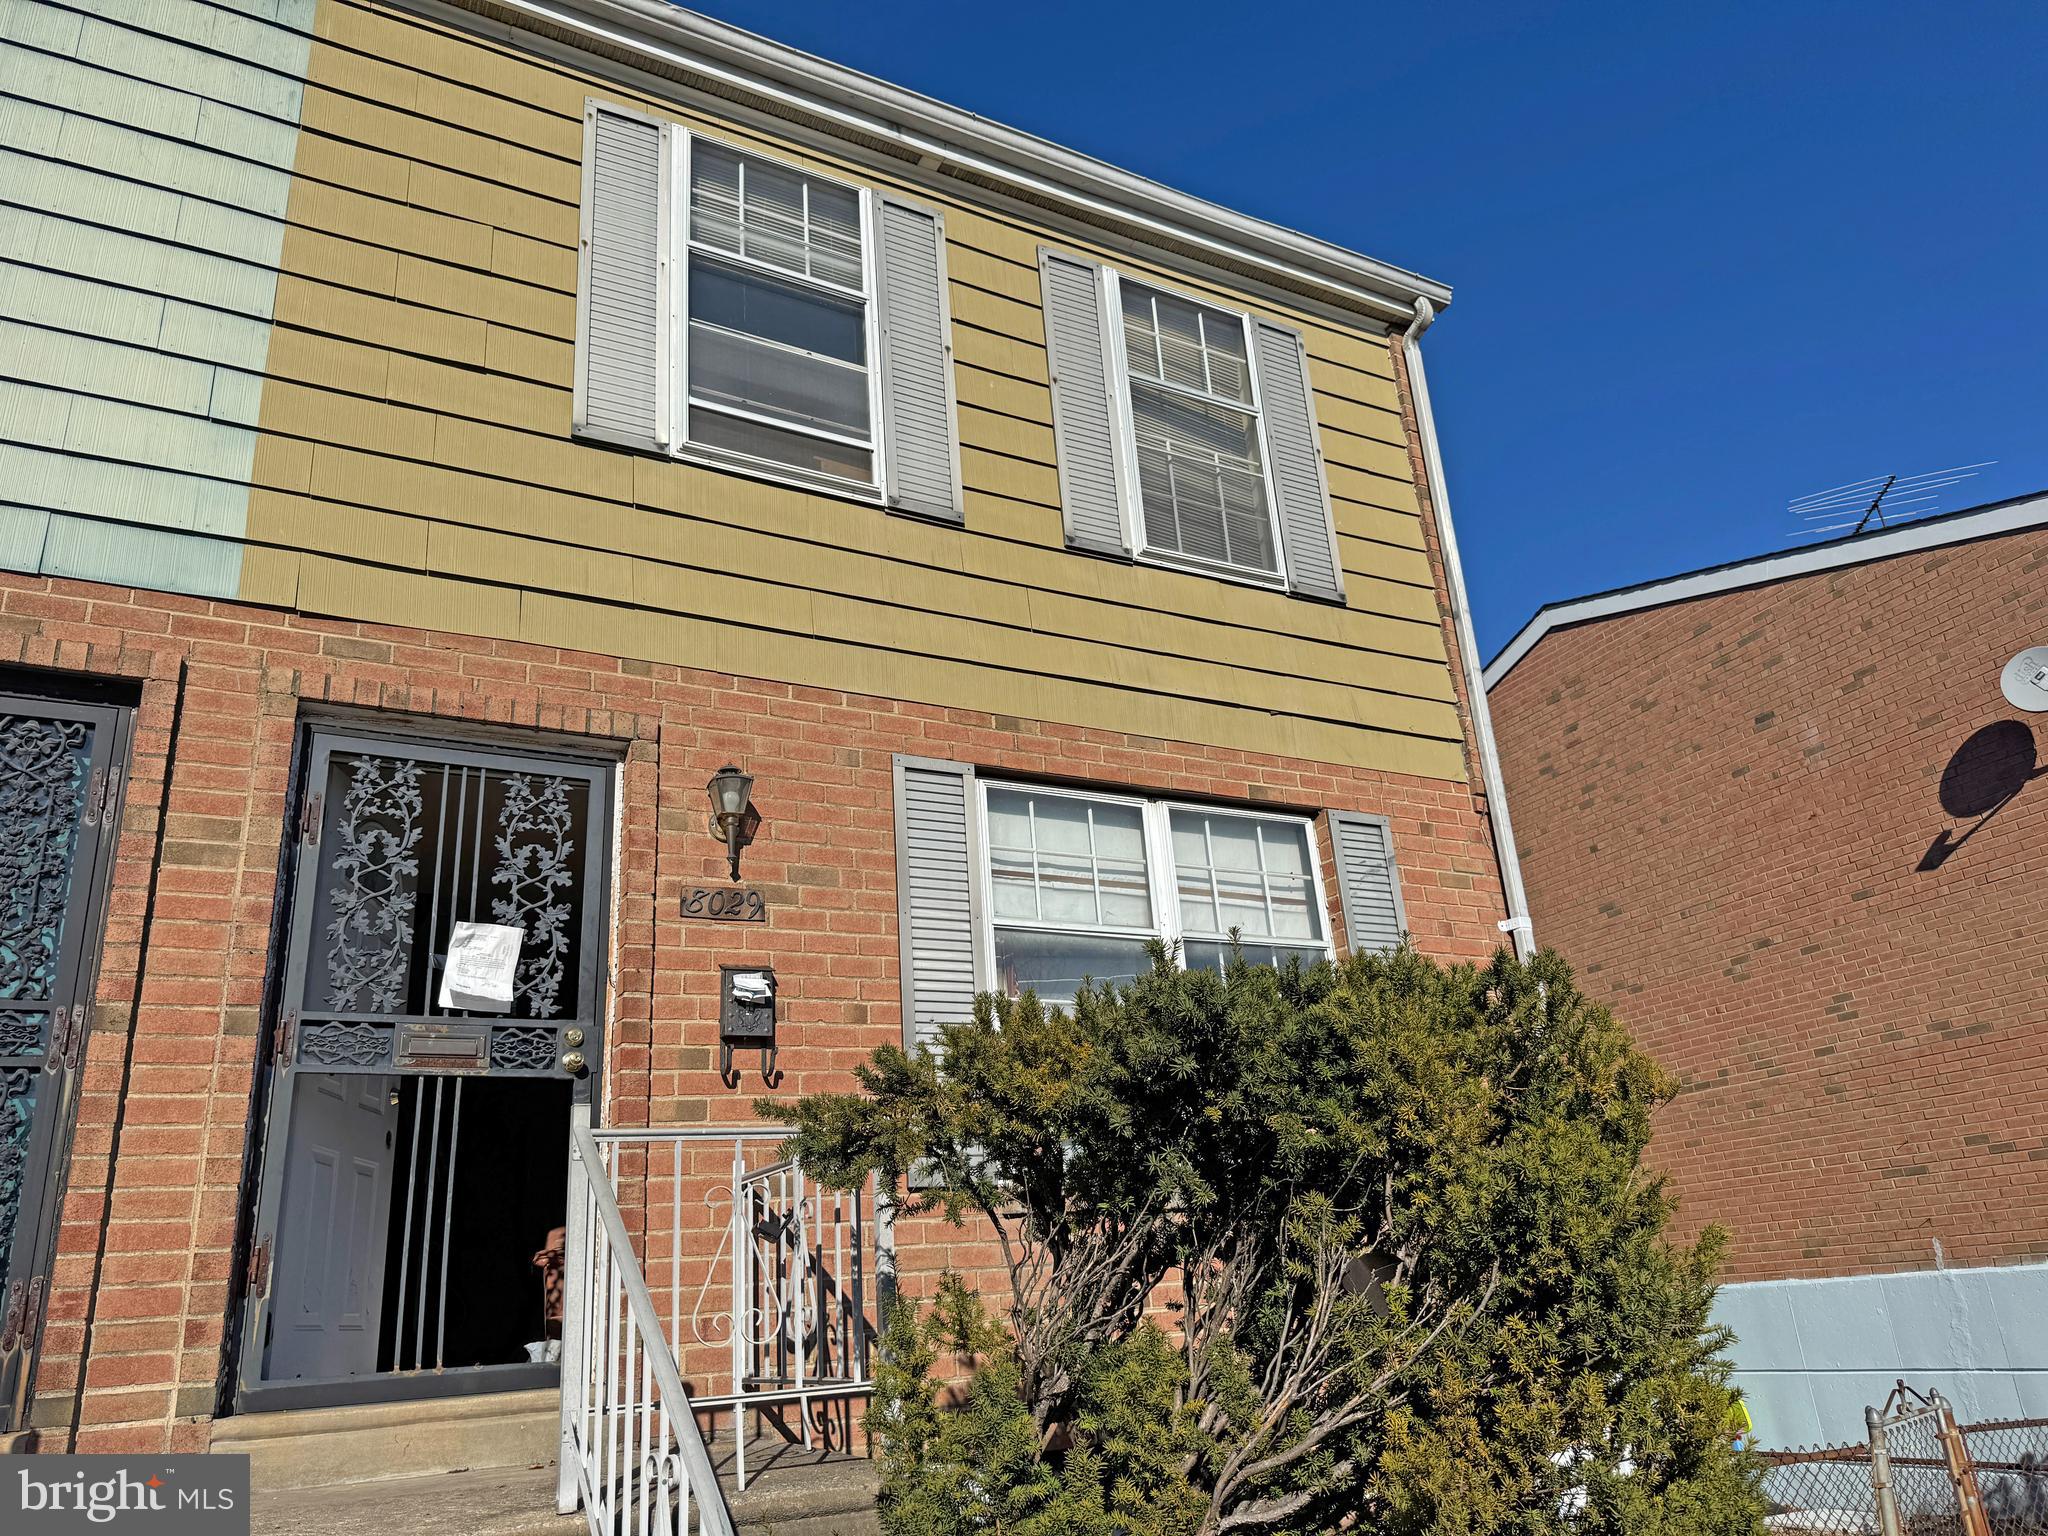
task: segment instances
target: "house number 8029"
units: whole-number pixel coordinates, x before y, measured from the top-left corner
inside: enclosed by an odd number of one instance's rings
[[[767,919],[766,902],[760,891],[752,887],[737,888],[694,887],[686,890],[683,896],[681,910],[684,917],[729,921],[766,923]]]

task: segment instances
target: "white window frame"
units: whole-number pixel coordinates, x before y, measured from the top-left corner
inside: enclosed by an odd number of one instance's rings
[[[875,246],[874,190],[757,149],[677,126],[674,132],[663,237],[677,254],[666,280],[670,316],[664,409],[671,457],[799,488],[826,492],[880,504],[885,497],[886,477],[879,323],[879,260]],[[729,405],[704,404],[702,410],[870,452],[872,479],[865,481],[828,474],[691,441],[689,434],[689,275],[692,256],[700,252],[712,260],[841,299],[861,298],[871,434],[866,444],[843,434],[799,426]],[[691,158],[693,144],[701,140],[738,156],[779,165],[798,175],[845,188],[857,197],[862,249],[862,285],[857,291],[693,241],[691,225]]]
[[[996,986],[994,934],[997,927],[1128,940],[1158,939],[1166,943],[1178,966],[1186,970],[1185,944],[1189,937],[1181,922],[1177,868],[1174,861],[1171,820],[1174,811],[1299,827],[1305,837],[1316,921],[1323,931],[1318,940],[1295,940],[1256,935],[1243,936],[1246,943],[1301,951],[1306,956],[1335,957],[1334,935],[1314,817],[1282,811],[1269,811],[1131,794],[1125,792],[977,777],[974,785],[976,819],[975,874],[981,918],[975,936],[978,972]],[[1085,926],[1037,920],[999,919],[995,913],[987,796],[992,789],[1136,808],[1140,813],[1145,849],[1147,887],[1154,919],[1152,928]],[[1194,942],[1228,944],[1227,936],[1195,935]]]
[[[1127,546],[1139,562],[1192,570],[1286,591],[1288,583],[1267,417],[1263,404],[1255,342],[1256,319],[1250,313],[1150,278],[1129,278],[1136,287],[1160,293],[1207,311],[1232,316],[1240,325],[1244,340],[1247,375],[1275,562],[1271,571],[1232,562],[1210,560],[1166,549],[1149,548],[1146,543],[1132,395],[1132,379],[1122,306],[1123,275],[1108,265],[1101,267],[1102,299],[1113,386],[1111,392],[1123,472],[1120,478],[1119,501]],[[1147,379],[1145,383],[1210,403],[1232,403],[1167,382]]]

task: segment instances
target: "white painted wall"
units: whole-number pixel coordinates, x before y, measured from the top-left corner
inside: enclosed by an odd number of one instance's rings
[[[1734,1284],[1721,1288],[1713,1318],[1736,1331],[1734,1383],[1744,1391],[1760,1445],[1765,1449],[1863,1441],[1865,1405],[1880,1404],[1901,1376],[1919,1390],[1940,1390],[1965,1422],[2048,1415],[2048,1263],[2004,1267],[1921,1271],[1886,1275]]]

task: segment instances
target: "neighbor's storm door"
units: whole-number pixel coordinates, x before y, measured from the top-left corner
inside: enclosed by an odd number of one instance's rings
[[[584,759],[314,731],[293,844],[292,903],[265,1129],[237,1403],[250,1408],[534,1387],[555,1381],[546,1272],[534,1262],[563,1218],[571,1102],[588,1103],[599,1061],[612,764]],[[484,1009],[443,1006],[442,974],[461,923],[519,929],[509,1005]]]
[[[0,694],[0,1436],[23,1427],[55,1243],[62,1171],[89,1019],[119,803],[118,770],[125,760],[127,712],[119,708]]]

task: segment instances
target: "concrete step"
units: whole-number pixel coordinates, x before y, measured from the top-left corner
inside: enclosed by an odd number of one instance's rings
[[[554,1512],[555,1476],[552,1468],[503,1468],[254,1493],[252,1497],[252,1536],[570,1536],[588,1529],[584,1515],[559,1516]]]
[[[553,1389],[245,1415],[214,1422],[211,1449],[250,1455],[252,1490],[258,1494],[491,1469],[545,1468],[555,1460],[559,1447],[559,1396]]]
[[[571,1536],[588,1529],[585,1516],[554,1513],[556,1479],[552,1468],[506,1468],[255,1492],[251,1536]],[[873,1464],[842,1459],[800,1466],[780,1466],[751,1483],[745,1494],[728,1494],[736,1528],[742,1536],[878,1536]]]
[[[752,1441],[747,1449],[748,1488],[737,1492],[729,1438],[710,1446],[737,1530],[747,1536],[880,1536],[876,1505],[880,1471],[875,1463],[860,1456],[814,1452],[771,1437]]]
[[[557,1399],[553,1391],[242,1416],[216,1423],[212,1449],[252,1455],[252,1519],[255,1536],[567,1536],[588,1528],[583,1515],[556,1515]],[[737,1490],[732,1439],[715,1437],[708,1446],[741,1536],[880,1536],[876,1508],[879,1468],[863,1456],[809,1450],[768,1433],[747,1446],[748,1488]]]

